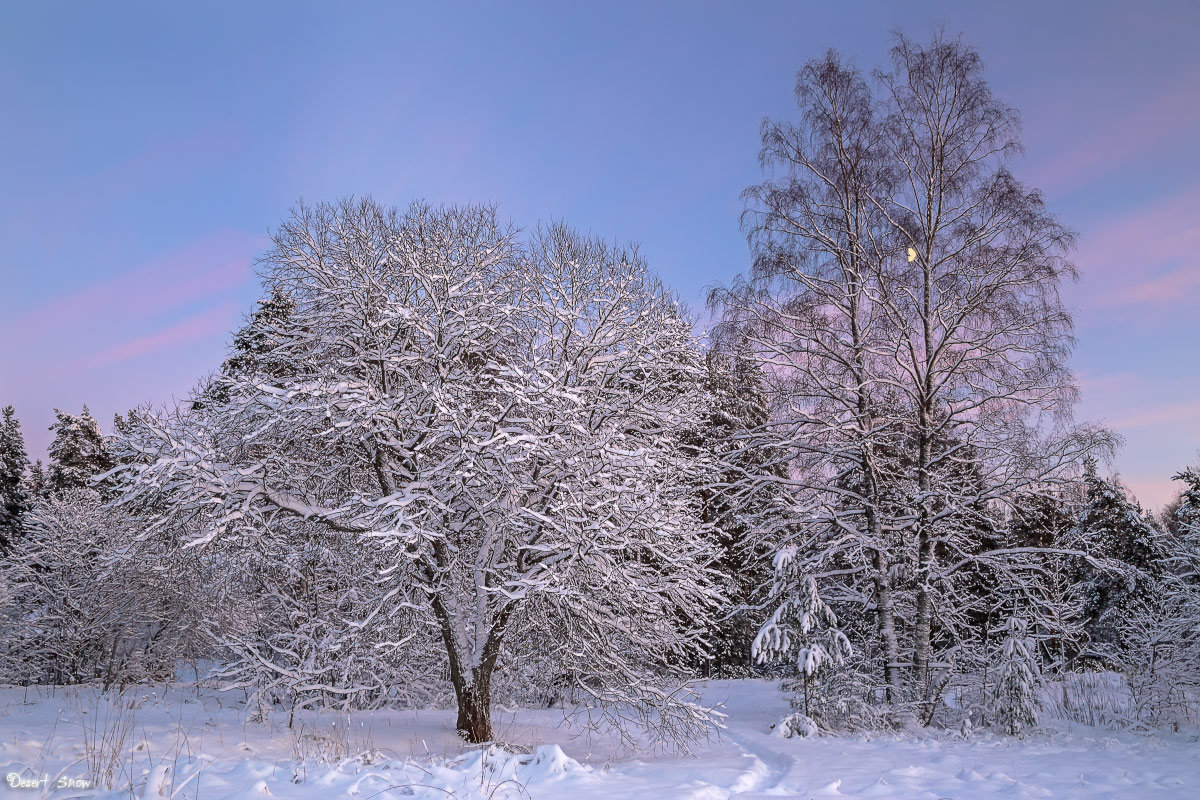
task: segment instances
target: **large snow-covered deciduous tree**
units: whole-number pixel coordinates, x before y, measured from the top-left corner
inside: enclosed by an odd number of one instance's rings
[[[1020,566],[1003,542],[971,552],[970,538],[984,509],[1007,501],[1015,493],[1051,489],[1070,476],[1104,433],[1068,425],[1077,394],[1067,359],[1072,345],[1072,319],[1059,297],[1060,286],[1076,274],[1067,257],[1073,237],[1046,208],[1041,193],[1021,183],[1008,169],[1009,158],[1020,152],[1018,116],[991,94],[977,51],[940,35],[923,47],[898,35],[889,72],[882,73],[888,149],[896,178],[893,190],[879,202],[906,253],[897,280],[881,284],[881,303],[898,336],[895,353],[905,405],[913,410],[915,438],[912,448],[917,488],[912,534],[916,550],[914,568],[913,670],[924,702],[930,703],[931,665],[955,645],[956,635],[937,641],[937,629],[952,630],[956,596],[954,578],[959,567],[986,562],[994,570]],[[978,481],[956,481],[954,466],[967,458],[974,460]]]
[[[987,661],[988,612],[1006,590],[1031,585],[1058,547],[1020,544],[1008,532],[1014,497],[1055,496],[1064,482],[1076,481],[1083,456],[1106,441],[1106,433],[1071,422],[1076,392],[1068,365],[1072,322],[1057,293],[1075,273],[1067,257],[1073,238],[1045,208],[1041,195],[1012,176],[1007,163],[1019,149],[1017,116],[992,95],[974,49],[940,35],[924,46],[897,35],[890,69],[875,72],[875,84],[832,52],[806,65],[797,78],[800,123],[765,122],[761,157],[769,179],[748,191],[747,225],[755,256],[750,274],[712,296],[723,312],[726,337],[746,336],[763,367],[773,430],[791,453],[785,475],[758,478],[786,488],[764,536],[789,557],[775,562],[790,574],[774,580],[779,608],[797,604],[788,587],[808,592],[813,584],[870,668],[864,695],[882,694],[891,710],[929,724],[952,677]],[[1022,604],[1031,614],[1043,614],[1045,603]]]
[[[691,483],[709,465],[680,443],[678,432],[701,411],[703,364],[689,323],[635,251],[584,238],[562,225],[525,235],[501,224],[490,207],[432,208],[418,203],[402,214],[367,200],[299,208],[278,230],[261,266],[268,301],[243,332],[245,358],[223,370],[198,402],[169,414],[141,414],[128,440],[134,454],[123,474],[125,504],[158,509],[162,532],[183,525],[192,533],[187,546],[235,552],[333,538],[379,565],[370,586],[326,588],[342,640],[360,631],[396,652],[397,681],[430,683],[443,668],[458,703],[458,730],[474,743],[494,739],[491,712],[494,696],[552,682],[568,685],[588,706],[686,735],[712,717],[678,690],[702,646],[702,621],[721,599],[709,567],[716,554]],[[322,682],[336,692],[339,683],[324,672]]]

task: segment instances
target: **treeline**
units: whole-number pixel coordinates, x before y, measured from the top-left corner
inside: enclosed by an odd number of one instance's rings
[[[116,467],[111,437],[105,436],[85,405],[79,416],[57,410],[47,466],[28,459],[21,427],[12,406],[4,407],[0,424],[0,493],[4,510],[0,525],[0,674],[6,684],[49,684],[99,683],[102,687],[174,679],[180,661],[198,656],[199,641],[192,633],[199,596],[189,592],[188,583],[195,576],[172,574],[167,557],[139,545],[137,528],[132,518],[112,506],[117,494],[113,483],[100,477]]]
[[[797,78],[798,120],[763,124],[764,182],[746,192],[751,270],[711,294],[719,323],[703,347],[689,318],[632,247],[615,247],[558,225],[521,232],[486,207],[392,209],[368,200],[298,207],[260,261],[265,295],[233,339],[227,359],[177,408],[131,410],[104,436],[92,416],[59,413],[48,467],[30,463],[11,407],[0,430],[0,670],[10,683],[121,683],[168,680],[189,660],[226,684],[244,688],[256,716],[312,706],[370,707],[454,702],[459,730],[471,741],[491,740],[493,703],[566,704],[683,740],[717,719],[686,690],[696,676],[782,675],[795,704],[786,732],[931,725],[1025,731],[1037,724],[1049,681],[1102,669],[1124,677],[1131,723],[1159,726],[1195,722],[1200,678],[1200,467],[1180,471],[1181,496],[1155,518],[1098,468],[1118,443],[1110,431],[1073,422],[1072,324],[1058,291],[1073,275],[1070,234],[1009,168],[1019,148],[1017,115],[991,95],[974,50],[942,36],[923,46],[898,36],[889,66],[868,75],[832,53],[805,66]]]

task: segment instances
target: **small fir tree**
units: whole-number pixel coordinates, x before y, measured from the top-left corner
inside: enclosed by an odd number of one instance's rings
[[[775,594],[783,597],[772,616],[762,627],[753,644],[754,657],[762,663],[782,662],[794,669],[794,677],[783,687],[791,694],[794,713],[780,723],[779,731],[783,736],[809,735],[819,729],[822,722],[828,723],[830,698],[822,691],[822,682],[830,670],[845,666],[853,651],[848,639],[839,626],[837,616],[820,595],[817,582],[811,575],[797,575],[793,568],[793,554],[785,549],[776,559],[775,568],[776,575]]]
[[[1000,648],[1000,673],[993,697],[993,710],[996,720],[1009,735],[1016,736],[1036,726],[1041,705],[1039,694],[1040,672],[1034,644],[1028,635],[1028,627],[1026,621],[1014,615],[1008,618],[1003,629],[1004,636]]]

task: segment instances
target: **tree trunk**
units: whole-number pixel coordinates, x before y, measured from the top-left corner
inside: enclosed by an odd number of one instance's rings
[[[458,710],[456,730],[468,743],[477,744],[492,741],[494,737],[491,719],[491,678],[496,665],[502,640],[510,617],[517,604],[510,601],[499,611],[490,627],[480,663],[469,669],[463,662],[456,646],[452,625],[452,617],[440,597],[435,596],[432,600],[433,608],[441,624],[441,630],[448,658],[450,677],[456,695]]]
[[[896,630],[894,601],[891,590],[888,563],[880,552],[874,553],[876,603],[878,623],[884,646],[884,666],[886,701],[894,708],[903,698],[899,673],[900,649]]]
[[[457,692],[458,706],[457,731],[468,743],[477,744],[493,741],[494,737],[491,718],[490,687],[490,676],[488,676],[482,685],[476,684],[465,686]],[[476,675],[478,681],[479,675],[478,669]]]
[[[921,382],[921,392],[918,410],[918,456],[917,466],[920,501],[917,530],[916,617],[914,628],[914,678],[923,701],[929,702],[932,688],[930,670],[932,651],[931,635],[933,607],[930,586],[933,550],[931,524],[930,494],[932,487],[933,436],[935,401],[934,375],[935,365],[935,344],[933,332],[933,296],[932,251],[927,242],[922,264],[924,278],[921,318],[925,362]],[[926,230],[936,231],[931,215],[933,198],[927,195]]]

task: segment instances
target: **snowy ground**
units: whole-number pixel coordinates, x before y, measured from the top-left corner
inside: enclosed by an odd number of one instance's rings
[[[721,681],[706,687],[707,700],[725,703],[729,729],[719,738],[697,745],[693,756],[630,750],[612,737],[589,735],[553,710],[500,712],[496,729],[504,741],[530,749],[528,754],[466,749],[453,735],[453,714],[442,711],[304,715],[289,731],[285,714],[266,724],[247,723],[233,696],[181,690],[131,692],[117,705],[91,691],[0,689],[0,775],[45,781],[32,788],[8,788],[14,777],[1,784],[0,797],[211,798],[411,798],[599,800],[613,798],[720,800],[733,797],[862,798],[1200,798],[1200,745],[1193,736],[1152,737],[1081,732],[1020,741],[992,738],[963,741],[947,737],[918,741],[885,737],[783,739],[770,735],[770,726],[787,711],[775,685],[764,681]],[[81,780],[105,784],[89,791],[77,787]]]

